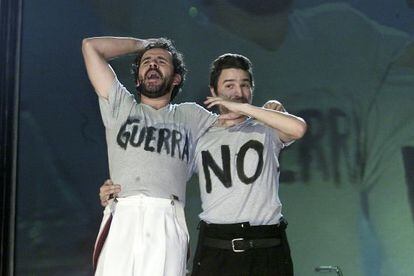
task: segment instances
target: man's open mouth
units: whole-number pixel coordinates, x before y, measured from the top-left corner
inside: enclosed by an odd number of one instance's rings
[[[149,71],[148,71],[145,77],[148,80],[152,80],[159,79],[161,78],[161,74],[155,70],[151,70]]]

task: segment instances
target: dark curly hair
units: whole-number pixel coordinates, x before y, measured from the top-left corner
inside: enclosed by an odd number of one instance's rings
[[[136,57],[132,66],[132,72],[134,75],[135,84],[138,80],[138,75],[141,59],[145,52],[151,49],[158,48],[166,50],[172,54],[173,65],[175,74],[179,74],[181,77],[181,82],[173,88],[170,101],[172,101],[181,90],[184,83],[187,71],[184,61],[183,56],[175,47],[172,40],[165,38],[159,38],[155,39],[151,39],[144,49],[138,53]]]
[[[214,88],[215,91],[217,91],[218,80],[223,69],[240,69],[245,71],[249,73],[250,84],[253,89],[254,85],[254,82],[252,68],[252,64],[250,60],[246,57],[239,54],[235,54],[227,53],[220,56],[215,60],[213,62],[211,66],[210,73],[210,86]]]

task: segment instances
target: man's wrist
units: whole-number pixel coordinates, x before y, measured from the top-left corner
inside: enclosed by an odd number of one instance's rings
[[[241,106],[240,110],[239,110],[241,114],[245,116],[254,117],[255,108],[256,109],[258,108],[248,103],[242,103]]]

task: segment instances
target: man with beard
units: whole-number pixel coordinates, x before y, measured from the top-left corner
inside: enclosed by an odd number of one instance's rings
[[[131,38],[100,37],[84,39],[82,49],[88,75],[95,90],[98,95],[102,118],[106,131],[110,176],[115,182],[122,184],[122,190],[105,210],[94,253],[95,275],[185,275],[188,235],[183,208],[185,200],[185,185],[190,176],[194,151],[194,145],[198,139],[216,120],[216,116],[194,103],[187,103],[175,105],[170,103],[182,87],[186,71],[182,56],[175,48],[171,41],[163,38],[146,40]],[[135,71],[137,90],[142,103],[137,103],[134,98],[118,80],[107,60],[130,53],[138,53]]]
[[[293,275],[293,267],[285,231],[287,225],[281,213],[281,203],[278,196],[279,176],[279,167],[278,156],[281,149],[303,136],[306,130],[306,124],[303,119],[287,113],[278,101],[269,101],[263,109],[251,105],[254,84],[251,63],[246,57],[235,54],[224,54],[213,62],[210,75],[210,88],[212,95],[205,102],[208,107],[219,106],[220,116],[219,123],[202,136],[196,146],[195,164],[198,170],[202,207],[198,244],[194,259],[193,275]],[[101,187],[100,196],[102,205],[106,205],[108,195],[114,191],[119,192],[119,187],[108,181]]]

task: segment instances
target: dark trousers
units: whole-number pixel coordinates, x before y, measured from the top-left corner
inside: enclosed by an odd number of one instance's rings
[[[208,224],[202,221],[200,222],[198,243],[194,258],[192,275],[196,276],[209,275],[246,275],[257,276],[262,275],[293,276],[293,267],[290,250],[285,231],[287,224],[283,221],[278,225],[250,226],[249,223],[229,224],[222,225],[216,224]],[[266,248],[255,248],[247,250],[243,252],[235,252],[231,249],[224,249],[216,248],[203,244],[206,237],[210,238],[230,241],[237,238],[254,239],[267,239],[276,238],[281,240],[280,245]]]

